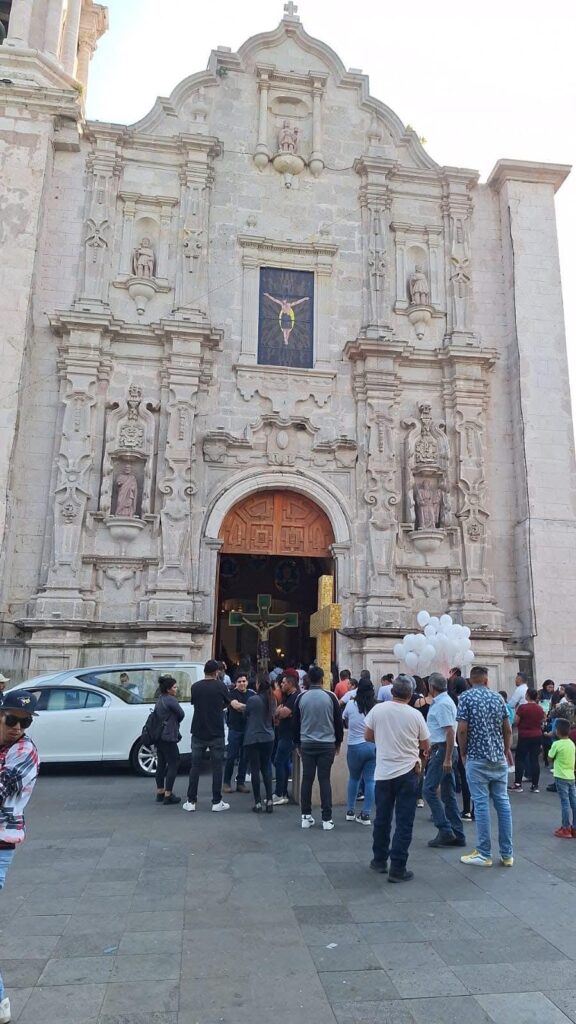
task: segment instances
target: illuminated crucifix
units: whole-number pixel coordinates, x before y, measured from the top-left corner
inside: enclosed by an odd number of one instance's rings
[[[275,614],[270,611],[272,600],[271,595],[258,594],[257,599],[257,613],[248,613],[233,611],[229,613],[229,625],[235,627],[246,625],[257,630],[258,640],[257,656],[258,668],[267,671],[269,666],[269,636],[271,631],[283,625],[290,629],[298,626],[299,618],[298,613],[292,612],[287,612],[280,614]]]

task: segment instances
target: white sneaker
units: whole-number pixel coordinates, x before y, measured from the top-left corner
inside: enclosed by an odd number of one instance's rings
[[[287,797],[283,796],[278,796],[274,794],[272,800],[274,806],[277,806],[287,804],[289,801]]]
[[[312,816],[308,814],[309,815],[302,815],[301,824],[302,829],[308,829],[314,826],[316,820]]]
[[[348,810],[345,816],[345,820],[349,822],[352,822],[356,820],[356,815],[354,810]]]
[[[195,802],[185,801],[182,805],[182,809],[185,811],[191,812],[195,812],[196,810],[196,804]]]
[[[322,828],[326,831],[333,830],[335,826],[333,821],[331,820],[329,821],[323,821],[322,824]]]
[[[11,1017],[10,1002],[8,997],[5,997],[0,1003],[0,1024],[9,1024],[12,1018]]]
[[[217,812],[226,811],[230,809],[230,805],[222,800],[219,803],[213,804],[211,808],[213,812]]]

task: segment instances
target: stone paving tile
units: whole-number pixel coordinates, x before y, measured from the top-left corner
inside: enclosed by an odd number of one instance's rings
[[[393,999],[380,1002],[344,1002],[334,1006],[334,1014],[338,1024],[416,1024],[415,1019],[408,1007],[408,1002]]]
[[[19,1018],[19,1024],[39,1024],[39,1022],[54,1022],[58,1024],[97,1024],[100,1011],[105,996],[106,986],[102,984],[87,984],[70,986],[38,987],[32,992]]]
[[[478,996],[478,1002],[487,1011],[490,1020],[498,1024],[505,1020],[507,1024],[552,1024],[566,1024],[571,1018],[567,1017],[558,1007],[539,991],[528,994],[520,993],[493,994]]]
[[[395,998],[399,994],[385,970],[359,970],[336,973],[320,973],[319,976],[329,1001],[334,1006],[339,1002],[359,1001],[380,1001],[387,998]]]
[[[400,996],[405,998],[453,995],[468,995],[468,988],[462,983],[454,972],[447,967],[442,968],[436,967],[389,967],[386,971]]]
[[[121,1015],[125,1013],[149,1013],[153,1011],[174,1012],[178,1010],[179,988],[177,981],[165,979],[166,980],[144,980],[111,984],[106,986],[104,1002],[102,1008],[102,1015]]]
[[[534,992],[557,988],[563,989],[571,976],[573,962],[562,960],[560,953],[557,962],[540,964],[533,962],[527,962],[512,964],[508,963],[499,965],[477,964],[453,967],[453,971],[472,994]]]
[[[178,1014],[175,1012],[160,1012],[142,1013],[138,1013],[104,1014],[99,1017],[99,1024],[178,1024]],[[191,1024],[188,1020],[187,1024]]]
[[[403,942],[394,940],[373,944],[373,948],[381,966],[387,969],[402,968],[408,965],[412,968],[421,967],[428,967],[436,969],[443,969],[447,962],[436,952],[433,944],[426,942]]]
[[[12,987],[10,991],[10,999],[12,1023],[13,1024],[20,1020],[27,1002],[33,990],[32,988],[16,988]]]
[[[448,996],[406,1000],[404,1004],[409,1010],[416,1024],[493,1024],[493,1020],[481,1006],[474,996]],[[539,1024],[545,1024],[544,1018]]]
[[[505,943],[474,938],[465,943],[457,941],[438,941],[431,944],[447,965],[477,964],[496,964],[532,961],[557,961],[561,956],[557,948],[538,936],[531,939],[516,937]]]
[[[48,958],[32,960],[17,960],[5,959],[2,955],[1,967],[2,975],[4,980],[5,988],[10,991],[17,989],[29,987],[36,985],[48,961]]]
[[[318,972],[334,971],[338,972],[345,971],[359,971],[375,969],[380,969],[382,965],[373,949],[366,943],[361,941],[344,944],[312,945],[308,946],[308,952]]]
[[[10,929],[10,936],[60,935],[65,929],[70,919],[69,915],[52,915],[30,916],[19,915],[11,922]],[[0,929],[0,944],[2,937]]]
[[[576,1022],[576,988],[567,989],[552,991],[548,991],[544,993],[548,999],[564,1013],[571,1022]]]
[[[104,931],[98,930],[79,933],[68,933],[61,936],[54,950],[54,956],[60,958],[67,957],[113,955],[118,949],[123,932],[122,926]]]
[[[118,948],[118,954],[125,954],[132,955],[139,954],[160,953],[167,949],[171,950],[173,954],[180,953],[185,932],[178,930],[158,932],[125,932],[120,941]]]
[[[82,957],[78,956],[49,960],[38,982],[39,986],[66,985],[82,985],[90,983],[106,983],[111,979],[114,962],[113,957]]]

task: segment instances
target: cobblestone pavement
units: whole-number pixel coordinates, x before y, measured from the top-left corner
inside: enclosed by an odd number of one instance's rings
[[[414,882],[394,886],[368,869],[371,830],[345,822],[340,808],[335,831],[300,830],[298,808],[281,806],[272,816],[250,814],[251,796],[233,794],[231,812],[210,814],[207,777],[201,781],[201,797],[196,815],[153,803],[153,783],[118,771],[102,772],[52,773],[41,777],[29,809],[29,838],[17,856],[0,901],[0,955],[15,1019],[20,1024],[289,1024],[489,1024],[563,1024],[576,1021],[576,841],[554,839],[560,811],[555,794],[513,794],[516,863],[514,869],[465,867],[459,863],[460,850],[427,850],[426,842],[434,832],[427,810],[419,811],[409,866],[416,872]]]

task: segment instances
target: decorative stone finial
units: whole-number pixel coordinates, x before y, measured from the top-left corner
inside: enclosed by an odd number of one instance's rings
[[[284,6],[285,17],[290,18],[295,20],[299,20],[297,13],[298,9],[298,5],[294,3],[290,0],[290,2],[287,2]]]

